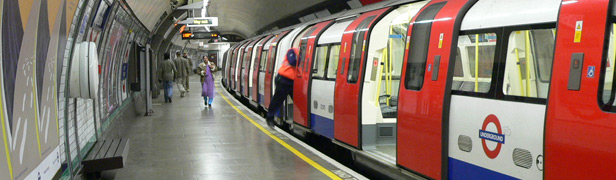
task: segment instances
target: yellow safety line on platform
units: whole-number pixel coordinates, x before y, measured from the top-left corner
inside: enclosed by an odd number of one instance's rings
[[[238,108],[234,105],[219,91],[219,93],[224,100],[240,114],[246,119],[263,132],[270,137],[286,148],[300,158],[312,166],[326,175],[332,179],[341,180],[343,179],[339,177],[330,171],[309,158],[299,151],[279,138],[272,134],[272,133],[256,122],[251,118],[245,114]],[[217,90],[221,90],[218,87]]]
[[[7,161],[8,169],[11,179],[13,179],[13,171],[11,159],[9,146],[7,142],[8,142],[7,137],[7,125],[5,125],[5,118],[3,108],[4,110],[4,105],[2,102],[2,91],[0,91],[0,124],[1,124],[3,140],[5,149],[5,153]],[[1,2],[0,4],[1,6]]]
[[[33,96],[32,100],[34,103],[35,124],[37,141],[39,156],[39,158],[42,157],[39,130],[38,107],[39,109],[38,104],[37,99],[38,101],[38,96],[36,84],[36,62],[33,62],[33,75],[31,83],[32,83],[32,90]]]
[[[12,162],[11,161],[10,150],[7,138],[7,126],[5,123],[5,118],[3,108],[4,110],[4,105],[2,99],[3,90],[1,88],[0,90],[0,122],[2,130],[2,133],[4,145],[6,160],[8,167],[9,174],[11,179],[14,179],[13,174]],[[0,1],[0,6],[3,6],[4,2],[5,1]],[[0,13],[0,18],[3,18],[3,13]],[[4,83],[1,81],[0,79],[0,83]],[[0,75],[1,78],[3,76],[1,75]],[[2,27],[1,24],[0,27]]]

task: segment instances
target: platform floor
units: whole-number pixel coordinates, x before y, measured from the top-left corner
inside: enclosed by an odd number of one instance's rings
[[[164,103],[162,96],[153,100],[154,115],[147,117],[140,117],[127,123],[126,138],[130,138],[131,143],[126,167],[115,171],[115,179],[214,179],[218,180],[233,179],[361,179],[365,178],[334,162],[329,161],[321,155],[306,148],[299,143],[283,133],[270,129],[264,122],[235,101],[220,87],[220,83],[216,80],[217,92],[212,108],[206,108],[200,95],[201,87],[197,76],[192,76],[190,84],[191,90],[186,97],[180,98],[178,90],[174,88],[173,104]],[[307,157],[303,159],[281,144],[287,144]],[[222,93],[239,110],[234,109],[225,99],[221,98]],[[247,117],[254,120],[258,125],[254,124],[241,115],[238,110],[243,112]],[[273,137],[281,139],[283,143],[276,142]],[[324,167],[319,171],[318,166]],[[264,132],[271,132],[271,136]],[[312,165],[306,161],[313,161]]]

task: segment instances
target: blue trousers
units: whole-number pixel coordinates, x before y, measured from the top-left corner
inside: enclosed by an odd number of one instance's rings
[[[203,97],[206,104],[207,106],[208,104],[211,105],[212,103],[214,98],[209,98],[205,96]]]
[[[173,94],[173,81],[163,81],[164,92],[165,102],[169,101],[169,99],[170,101]]]

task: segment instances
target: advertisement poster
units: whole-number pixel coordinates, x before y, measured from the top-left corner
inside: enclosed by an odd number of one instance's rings
[[[107,2],[106,0],[101,0],[101,1],[97,10],[95,16],[92,26],[100,29],[104,29],[104,24],[106,21],[108,13],[108,10],[110,6]]]
[[[0,57],[2,62],[0,66],[0,124],[2,140],[0,151],[0,169],[5,171],[0,171],[0,179],[51,179],[60,168],[57,90],[57,62],[64,57],[67,29],[67,11],[74,12],[75,2],[63,0],[53,1],[43,0],[37,3],[30,1],[9,1],[5,0],[0,3],[3,15],[0,19]]]

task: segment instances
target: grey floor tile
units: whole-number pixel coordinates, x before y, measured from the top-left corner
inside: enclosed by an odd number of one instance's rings
[[[115,179],[212,179],[216,180],[237,179],[330,179],[321,172],[302,160],[258,129],[228,105],[226,101],[219,97],[215,97],[213,109],[204,107],[197,76],[193,76],[191,80],[192,91],[188,93],[187,97],[180,98],[176,88],[173,104],[163,103],[163,98],[154,99],[154,103],[161,104],[154,106],[155,115],[147,117],[140,117],[127,123],[126,137],[131,139],[130,151],[125,168],[116,171]],[[308,154],[306,149],[297,149],[311,158],[317,158],[312,154]],[[322,160],[314,159],[328,168],[333,167]],[[287,142],[296,147],[292,142]]]

